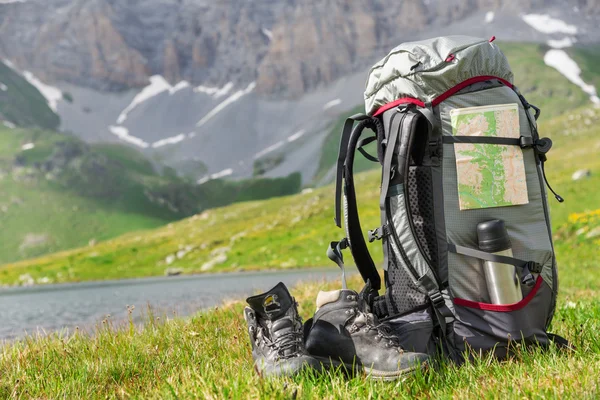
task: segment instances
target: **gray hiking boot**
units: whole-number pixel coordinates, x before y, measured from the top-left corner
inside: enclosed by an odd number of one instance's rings
[[[255,369],[259,375],[265,377],[292,376],[307,368],[321,369],[321,363],[309,355],[304,346],[302,321],[297,311],[297,305],[284,284],[281,282],[268,292],[247,298],[247,303],[251,306],[244,309],[244,316],[248,327]]]
[[[391,380],[396,379],[415,370],[425,364],[428,358],[427,354],[408,352],[404,351],[400,345],[397,338],[392,334],[387,325],[378,323],[376,316],[370,312],[365,301],[354,290],[337,290],[329,292],[319,292],[317,299],[317,310],[312,320],[312,326],[309,320],[305,328],[306,340],[306,347],[309,353],[324,363],[330,363],[336,366],[343,365],[349,370],[364,371],[372,379]]]

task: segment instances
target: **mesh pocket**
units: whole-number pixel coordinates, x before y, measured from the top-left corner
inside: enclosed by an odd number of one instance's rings
[[[429,167],[413,166],[409,168],[407,192],[409,207],[412,218],[417,240],[421,247],[427,260],[434,266],[438,266],[438,259],[437,240],[434,219],[434,208],[431,171]]]
[[[400,314],[416,308],[426,303],[427,299],[423,293],[419,292],[405,268],[399,262],[391,245],[389,251],[389,264],[386,284],[387,288],[386,295],[389,310],[394,310],[393,314]]]

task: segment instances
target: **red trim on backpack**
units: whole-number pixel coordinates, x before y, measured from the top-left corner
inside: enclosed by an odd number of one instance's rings
[[[454,60],[455,59],[455,55],[453,54],[449,54],[447,58],[446,57],[445,62],[450,62]]]
[[[453,95],[459,91],[472,84],[493,79],[499,80],[508,87],[513,88],[512,84],[506,80],[495,76],[488,76],[484,75],[470,78],[456,85],[448,90],[437,97],[432,101],[432,106],[436,106]]]
[[[464,299],[456,298],[453,299],[454,304],[465,307],[483,310],[502,312],[507,312],[519,310],[526,306],[535,296],[542,284],[543,280],[541,276],[538,276],[536,283],[534,287],[524,299],[516,303],[503,305],[476,302]]]
[[[493,42],[496,38],[497,37],[493,36],[489,39],[489,43]]]
[[[405,97],[406,98],[401,98],[390,103],[388,103],[380,107],[373,115],[374,116],[380,115],[381,114],[386,111],[399,105],[406,104],[414,104],[420,107],[425,107],[425,103],[420,100],[415,98]]]
[[[483,75],[483,76],[472,77],[456,85],[432,100],[432,106],[436,106],[440,103],[464,88],[472,84],[492,79],[496,79],[512,89],[513,85],[508,81],[502,78],[494,76]],[[414,104],[420,107],[425,107],[425,103],[419,99],[408,97],[404,97],[381,106],[372,116],[377,116],[390,109],[402,104]]]

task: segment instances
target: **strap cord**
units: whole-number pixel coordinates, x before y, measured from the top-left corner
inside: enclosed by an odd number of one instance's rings
[[[331,242],[327,250],[327,257],[338,265],[342,272],[342,288],[347,289],[344,261],[342,251],[348,247],[348,241],[346,237],[338,241]]]

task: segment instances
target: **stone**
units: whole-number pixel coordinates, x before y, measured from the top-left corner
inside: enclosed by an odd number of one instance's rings
[[[175,276],[179,275],[183,273],[183,269],[181,268],[167,268],[164,273],[166,277],[167,276]]]
[[[600,226],[599,226],[592,229],[587,233],[585,237],[588,239],[599,237],[600,237]]]
[[[591,176],[591,171],[588,169],[581,169],[572,174],[572,180],[575,181],[576,181],[588,178]]]

